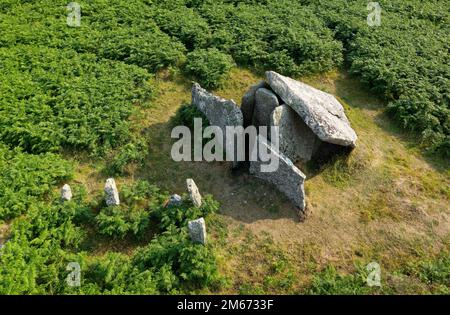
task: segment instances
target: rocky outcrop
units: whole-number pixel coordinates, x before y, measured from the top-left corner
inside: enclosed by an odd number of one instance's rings
[[[299,209],[303,213],[306,209],[305,195],[304,188],[304,184],[306,177],[292,162],[289,158],[272,147],[270,143],[266,139],[259,135],[252,150],[265,150],[278,159],[279,163],[278,167],[275,171],[269,172],[263,172],[261,167],[264,163],[259,158],[255,161],[250,161],[250,173],[257,177],[274,185],[280,191],[286,195]]]
[[[116,206],[120,205],[120,202],[118,190],[116,186],[115,180],[112,178],[108,178],[106,181],[104,190],[105,194],[105,201],[107,206]]]
[[[195,243],[206,244],[206,227],[204,218],[198,218],[200,219],[189,221],[188,224],[188,229],[191,240]]]
[[[186,180],[187,188],[190,199],[195,207],[200,207],[202,203],[202,198],[200,193],[199,192],[198,188],[193,179],[188,179]]]
[[[314,88],[306,84],[284,76],[270,70],[266,74],[266,81],[262,81],[250,87],[242,99],[241,109],[231,100],[226,100],[209,93],[195,83],[192,92],[192,101],[206,116],[210,121],[211,125],[219,126],[225,133],[225,126],[242,126],[247,127],[252,125],[256,127],[267,126],[278,126],[271,129],[279,133],[279,150],[275,139],[271,139],[270,129],[267,130],[268,134],[262,137],[262,132],[257,137],[257,141],[249,141],[250,132],[246,134],[245,156],[250,165],[250,173],[272,184],[289,198],[300,210],[300,217],[304,218],[306,214],[306,207],[304,185],[306,177],[294,163],[314,160],[320,164],[337,154],[350,152],[356,145],[357,136],[345,114],[343,107],[334,96]],[[259,148],[265,150],[279,160],[279,167],[267,172],[261,170],[265,164],[259,157],[255,161],[253,151]],[[254,144],[252,149],[249,143]]]
[[[354,147],[357,139],[356,133],[352,129],[342,106],[333,95],[323,92],[305,84],[272,71],[268,71],[266,74],[267,81],[273,91],[288,105],[296,112],[303,121],[322,141],[337,145]]]

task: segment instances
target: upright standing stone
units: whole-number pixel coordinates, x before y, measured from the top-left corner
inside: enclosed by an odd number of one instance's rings
[[[202,203],[202,198],[199,192],[198,188],[193,179],[187,179],[186,181],[187,185],[187,189],[189,194],[189,196],[192,202],[195,207],[200,207]]]
[[[72,193],[71,188],[68,184],[64,184],[61,190],[61,200],[64,201],[69,201],[71,200],[73,196]]]
[[[200,84],[195,83],[192,88],[192,102],[208,119],[211,126],[217,126],[222,130],[224,149],[227,150],[226,141],[226,126],[235,127],[243,127],[243,116],[241,110],[233,100],[227,100],[208,92],[199,85]],[[234,156],[233,167],[237,167],[238,163],[237,158],[237,144],[235,140],[234,145],[233,152],[228,152],[228,154]]]
[[[255,102],[255,95],[257,90],[261,88],[268,87],[267,83],[265,81],[261,81],[256,84],[251,86],[247,92],[246,92],[242,98],[241,102],[241,106],[240,108],[242,112],[243,116],[244,123],[244,127],[246,127],[252,124],[252,119],[254,110]]]
[[[302,120],[293,109],[286,105],[281,105],[272,112],[271,119],[271,126],[279,126],[279,150],[295,163],[299,161],[306,162],[310,160],[317,147],[321,141]]]
[[[105,199],[107,206],[116,206],[120,204],[119,195],[116,185],[115,180],[112,178],[108,178],[106,182],[104,190],[105,192]]]
[[[190,237],[193,242],[198,243],[205,244],[206,242],[206,229],[205,222],[204,218],[199,218],[199,219],[191,221],[188,222],[188,228]]]
[[[278,159],[278,168],[272,172],[263,172],[261,166],[269,163],[263,162],[258,158],[256,161],[250,161],[250,173],[257,177],[270,183],[276,186],[279,191],[283,193],[303,212],[304,212],[306,208],[304,184],[306,177],[292,162],[292,161],[283,154],[274,149],[264,137],[258,136],[253,148],[251,152],[256,151],[263,150],[271,155],[273,159]]]
[[[255,127],[264,126],[270,126],[271,114],[275,108],[279,106],[279,102],[277,96],[270,90],[265,88],[261,88],[256,91],[255,98],[255,106],[254,110],[252,123]]]

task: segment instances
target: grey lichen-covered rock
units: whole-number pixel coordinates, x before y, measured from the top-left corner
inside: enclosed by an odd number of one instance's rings
[[[61,200],[64,201],[69,201],[71,200],[73,196],[72,194],[71,187],[67,184],[65,184],[61,189]]]
[[[182,204],[182,197],[177,194],[173,194],[170,198],[168,202],[167,203],[166,207],[169,207],[178,206]]]
[[[264,126],[270,126],[271,114],[275,108],[279,106],[279,102],[277,97],[272,91],[265,88],[261,88],[256,91],[255,96],[255,104],[252,123],[255,127]]]
[[[293,109],[286,105],[281,105],[272,112],[271,119],[271,126],[279,126],[279,150],[295,163],[299,161],[306,162],[310,160],[315,150],[320,142],[320,140],[302,120]]]
[[[292,162],[288,157],[273,148],[263,136],[258,136],[252,151],[259,148],[268,152],[274,157],[278,158],[279,162],[278,169],[273,172],[261,172],[261,165],[266,164],[258,159],[250,162],[250,173],[259,178],[272,184],[299,208],[300,211],[304,213],[306,208],[304,185],[306,177]]]
[[[342,106],[333,95],[323,92],[303,83],[281,75],[273,71],[269,71],[265,73],[267,81],[273,91],[288,105],[293,108],[306,124],[322,141],[343,146],[349,146],[354,147],[357,139],[357,135],[351,127]]]
[[[118,190],[116,186],[115,180],[112,178],[108,178],[106,181],[104,190],[105,194],[105,199],[107,206],[116,206],[120,204],[120,202]]]
[[[198,218],[200,219],[189,221],[188,224],[188,228],[190,237],[193,242],[196,243],[206,244],[206,227],[204,218]]]
[[[255,103],[255,94],[258,89],[268,87],[267,83],[265,81],[261,81],[256,84],[251,86],[247,92],[243,96],[241,101],[241,105],[240,109],[241,109],[243,115],[244,127],[246,127],[252,124],[252,121]]]
[[[193,179],[188,179],[186,180],[187,188],[190,199],[195,207],[200,207],[202,203],[202,198],[197,186],[194,181]]]
[[[192,103],[202,112],[203,112],[208,119],[211,125],[218,126],[224,129],[225,126],[243,126],[243,116],[240,109],[233,100],[227,100],[208,92],[195,82],[192,89]]]
[[[240,109],[233,100],[227,100],[208,92],[195,82],[192,88],[192,102],[207,118],[211,126],[217,126],[221,128],[224,138],[224,146],[226,142],[226,126],[243,126],[243,115]],[[236,145],[232,153],[235,157],[234,166],[237,166],[237,159],[236,154],[237,150]]]

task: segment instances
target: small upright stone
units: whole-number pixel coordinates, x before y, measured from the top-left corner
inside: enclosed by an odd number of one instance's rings
[[[173,194],[175,195],[170,196],[170,198],[167,203],[166,207],[171,207],[178,206],[182,204],[182,197],[177,194]]]
[[[186,181],[187,185],[187,189],[191,200],[194,206],[196,207],[200,207],[202,203],[202,198],[199,192],[198,188],[193,179],[187,179]]]
[[[206,229],[205,222],[204,218],[199,218],[199,219],[191,221],[188,222],[188,226],[189,234],[191,239],[194,243],[198,243],[205,244],[206,242]]]
[[[67,184],[66,184],[62,187],[61,192],[61,200],[64,201],[69,201],[71,200],[73,196],[72,194],[71,187]]]
[[[113,178],[109,178],[106,180],[105,189],[104,187],[105,195],[105,199],[107,206],[116,206],[120,204],[119,195],[116,185],[115,181]]]

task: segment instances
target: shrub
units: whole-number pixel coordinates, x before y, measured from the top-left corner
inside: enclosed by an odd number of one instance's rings
[[[38,201],[46,197],[50,197],[55,184],[59,183],[64,179],[69,179],[73,174],[72,164],[64,160],[57,155],[50,153],[35,155],[24,153],[19,149],[10,150],[4,145],[0,143],[0,220],[7,220],[18,216],[27,212],[30,207]]]
[[[209,123],[207,117],[194,105],[186,103],[179,107],[174,117],[172,117],[171,122],[173,126],[186,126],[192,130],[193,130],[194,126],[194,118],[202,118],[202,126],[205,127],[209,126]]]
[[[160,29],[171,36],[175,37],[181,41],[189,51],[196,49],[204,48],[209,41],[210,33],[209,35],[210,29],[208,24],[197,12],[190,8],[186,8],[185,6],[179,6],[173,9],[156,9],[155,20]]]
[[[225,78],[226,78],[234,63],[232,57],[227,54],[221,52],[215,48],[210,48],[208,49],[197,49],[192,52],[187,54],[187,61],[185,65],[185,71],[190,75],[194,76],[204,88],[216,88],[220,86]]]
[[[105,149],[122,145],[128,141],[131,136],[128,118],[132,112],[134,103],[142,101],[151,95],[152,91],[146,82],[150,77],[146,71],[133,66],[129,66],[122,63],[96,59],[95,55],[77,53],[69,50],[64,51],[33,46],[11,48],[0,48],[0,66],[3,70],[0,74],[0,123],[2,127],[0,131],[0,141],[13,146],[18,146],[31,153],[38,153],[58,150],[62,147],[86,149],[93,153],[98,153]]]
[[[147,155],[145,142],[141,141],[143,142],[129,143],[120,148],[118,153],[114,157],[110,164],[108,165],[107,170],[110,173],[117,175],[123,175],[126,171],[126,166],[132,163],[142,163]]]
[[[159,226],[164,230],[169,228],[170,226],[183,227],[187,226],[188,221],[208,216],[208,215],[217,211],[219,207],[219,203],[213,199],[211,195],[207,195],[202,198],[202,203],[201,207],[197,207],[193,206],[187,195],[183,195],[183,200],[182,204],[178,206],[164,207],[157,207],[153,208],[151,213],[154,218],[159,222]]]
[[[339,274],[333,266],[327,266],[325,270],[313,277],[312,284],[308,291],[308,294],[327,295],[345,295],[366,294],[370,293],[371,289],[365,282],[365,276],[364,272],[360,271],[354,274],[343,275]]]
[[[448,18],[448,4],[441,1],[429,1],[425,4],[420,1],[398,1],[393,4],[387,1],[380,3],[383,9],[381,27],[369,28],[362,16],[366,3],[361,0],[356,0],[349,3],[341,3],[329,1],[321,1],[312,5],[316,11],[336,33],[336,37],[342,40],[347,51],[347,58],[351,72],[357,75],[376,93],[385,97],[389,103],[388,110],[401,126],[419,135],[419,140],[424,147],[436,152],[440,152],[445,157],[449,157],[450,130],[449,125],[450,114],[448,89],[450,77],[447,52],[448,44],[444,39],[448,33],[448,25],[442,21]]]

